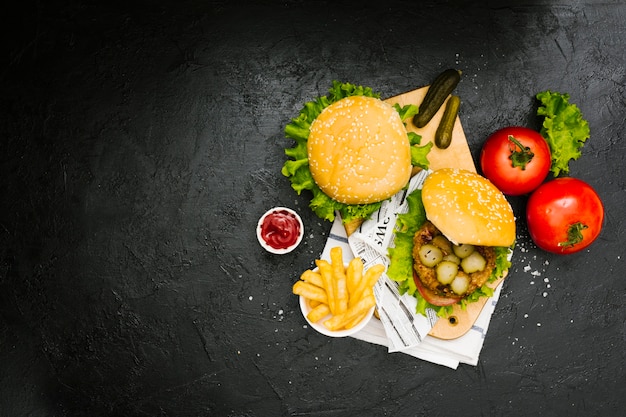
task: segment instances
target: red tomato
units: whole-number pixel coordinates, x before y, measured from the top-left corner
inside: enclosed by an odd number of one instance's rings
[[[559,254],[568,254],[580,251],[590,245],[599,235],[603,224],[604,212],[602,201],[596,192],[590,185],[579,179],[568,177],[555,179],[543,184],[532,193],[527,204],[526,214],[528,227],[532,240],[541,248],[547,251]]]
[[[546,141],[537,131],[524,127],[507,127],[494,132],[486,141],[483,146],[480,157],[480,163],[483,175],[505,194],[515,196],[529,193],[538,187],[544,180],[549,172],[551,164],[551,156],[549,147]]]

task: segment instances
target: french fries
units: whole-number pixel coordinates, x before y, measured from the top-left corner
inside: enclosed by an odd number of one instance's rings
[[[354,293],[359,282],[361,281],[363,272],[363,264],[361,258],[353,258],[350,262],[348,266],[347,273],[347,279],[346,279],[348,291],[351,295]]]
[[[331,262],[335,296],[337,301],[336,302],[335,310],[332,314],[338,314],[345,313],[348,307],[348,295],[346,281],[346,275],[344,267],[342,251],[341,247],[333,247],[330,251]]]
[[[328,303],[328,298],[326,293],[324,289],[303,281],[299,281],[294,284],[293,289],[293,293],[299,295],[303,296],[309,300],[313,300],[322,303]]]
[[[330,261],[320,260],[315,261],[318,271],[307,270],[302,273],[299,280],[293,285],[292,293],[304,297],[311,308],[307,316],[308,320],[314,323],[321,322],[327,329],[334,331],[353,328],[366,317],[368,312],[376,303],[373,293],[373,287],[384,271],[384,265],[374,265],[365,272],[361,258],[353,258],[346,268],[343,262],[342,247],[332,247],[330,253]]]
[[[327,296],[327,303],[332,314],[336,311],[336,300],[334,288],[334,282],[332,274],[332,267],[330,263],[324,260],[317,260],[316,263],[320,272],[322,279],[323,283],[323,287],[321,287],[325,292]],[[306,295],[302,295],[306,298],[309,299]]]
[[[312,322],[314,323],[319,321],[325,317],[330,314],[330,310],[327,304],[325,304],[321,303],[316,306],[307,314],[307,318]]]
[[[376,264],[367,270],[364,275],[362,279],[358,282],[356,287],[354,291],[354,297],[351,297],[349,306],[351,307],[361,300],[366,289],[371,289],[384,271],[384,266],[381,264]]]
[[[323,287],[323,283],[321,275],[319,273],[311,271],[312,270],[307,270],[301,275],[300,279],[306,282],[308,282],[319,287]]]

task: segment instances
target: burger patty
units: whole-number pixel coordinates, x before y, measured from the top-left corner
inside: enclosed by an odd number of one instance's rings
[[[461,295],[454,293],[448,285],[441,284],[437,279],[435,269],[424,265],[420,259],[419,252],[421,247],[426,244],[431,243],[434,237],[442,234],[431,222],[426,221],[422,227],[415,234],[413,240],[413,266],[420,280],[424,286],[439,295],[449,297],[464,297],[472,293],[486,283],[495,267],[496,255],[494,248],[483,246],[475,246],[475,250],[479,252],[485,259],[486,265],[484,269],[470,274],[465,274],[470,278],[469,286],[466,293]],[[441,248],[444,256],[450,253]],[[459,273],[463,273],[461,269],[459,267]]]

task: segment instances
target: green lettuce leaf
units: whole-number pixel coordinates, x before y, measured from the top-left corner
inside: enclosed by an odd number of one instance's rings
[[[425,170],[429,169],[429,161],[427,157],[433,145],[432,142],[422,146],[415,146],[420,145],[422,136],[414,132],[407,132],[407,133],[411,147],[411,162],[413,166],[419,167]],[[400,105],[396,103],[394,107],[398,112],[403,122],[404,122],[408,119],[413,118],[419,111],[418,106],[411,104],[400,107]]]
[[[412,104],[406,105],[401,107],[400,105],[396,103],[393,106],[399,114],[403,122],[406,120],[411,118],[415,116],[419,111],[419,107],[416,105]]]
[[[421,197],[421,190],[414,190],[407,198],[408,209],[406,213],[398,215],[396,225],[394,245],[387,250],[390,262],[387,272],[388,277],[399,283],[399,293],[404,294],[409,294],[417,299],[416,314],[426,315],[427,308],[433,309],[440,317],[445,317],[452,312],[452,306],[434,306],[421,297],[413,278],[413,236],[426,220],[426,216]],[[495,247],[496,255],[496,266],[487,282],[493,282],[503,275],[511,266],[508,256],[512,248],[502,247]],[[485,284],[467,297],[459,302],[463,309],[469,303],[475,302],[484,297],[493,296],[494,290]]]
[[[426,171],[429,167],[429,161],[427,156],[431,149],[434,143],[430,142],[423,146],[411,146],[411,161],[412,165],[420,167]]]
[[[397,217],[394,243],[394,247],[388,248],[388,254],[390,259],[390,263],[386,274],[393,280],[400,283],[402,294],[407,292],[411,295],[418,291],[412,278],[413,264],[412,252],[413,246],[413,236],[426,220],[426,216],[423,204],[421,198],[421,190],[419,189],[412,192],[407,198],[408,210],[406,214],[401,214]]]
[[[318,217],[332,222],[335,217],[335,212],[339,212],[344,223],[348,223],[353,220],[368,218],[381,207],[381,202],[369,204],[355,205],[349,205],[335,201],[322,192],[313,179],[309,169],[307,150],[307,142],[311,124],[327,106],[346,97],[355,96],[364,96],[376,98],[380,98],[380,94],[374,92],[372,88],[334,81],[327,95],[305,103],[298,116],[290,121],[286,126],[284,131],[286,136],[294,140],[296,144],[291,148],[285,149],[285,153],[288,157],[281,170],[282,174],[290,180],[292,188],[300,195],[303,191],[308,190],[313,194],[309,206]],[[427,154],[431,147],[416,147],[412,147],[412,160],[416,161],[415,165],[423,168],[428,166]],[[417,111],[417,105],[407,105],[403,107],[394,106],[399,113],[403,121],[413,116]]]
[[[551,170],[555,177],[569,173],[569,161],[578,159],[581,155],[581,149],[586,141],[590,136],[590,131],[588,123],[583,117],[579,108],[574,104],[569,104],[569,95],[556,92],[544,91],[535,95],[541,103],[536,115],[545,117],[540,132],[549,145],[552,159]]]

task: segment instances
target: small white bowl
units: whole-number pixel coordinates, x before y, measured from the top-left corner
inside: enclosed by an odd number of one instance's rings
[[[366,316],[355,326],[349,329],[333,331],[330,330],[322,323],[332,316],[329,315],[316,322],[312,322],[306,317],[312,308],[310,306],[307,299],[303,296],[299,296],[299,302],[301,311],[305,319],[310,326],[318,332],[330,337],[344,337],[356,334],[366,326],[374,315],[375,306],[371,307]],[[316,267],[314,271],[318,271]]]
[[[266,212],[258,221],[256,233],[259,242],[262,247],[269,252],[275,254],[286,254],[294,250],[299,245],[303,238],[304,234],[304,225],[301,218],[294,210],[284,207],[274,207]],[[290,246],[283,248],[276,248],[271,246],[263,239],[262,232],[262,226],[266,218],[271,214],[283,212],[295,219],[299,226],[299,233],[295,242]]]

